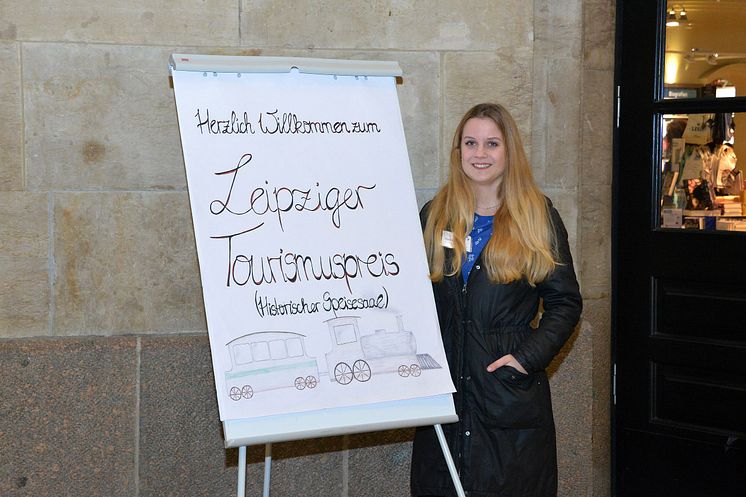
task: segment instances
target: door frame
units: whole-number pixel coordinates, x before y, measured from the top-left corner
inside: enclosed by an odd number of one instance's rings
[[[746,97],[711,100],[662,100],[665,41],[666,0],[616,0],[616,40],[614,82],[613,170],[612,177],[612,292],[611,299],[612,367],[611,446],[612,494],[625,497],[621,483],[625,465],[624,432],[630,426],[637,428],[650,420],[642,419],[653,414],[631,408],[631,400],[636,393],[653,404],[653,379],[648,370],[630,371],[625,362],[631,364],[629,346],[636,333],[651,335],[657,324],[656,273],[672,274],[675,269],[675,261],[667,261],[656,248],[676,251],[678,247],[706,251],[716,242],[726,257],[746,257],[746,233],[700,232],[663,230],[658,227],[660,174],[653,166],[661,155],[661,115],[670,113],[746,112]],[[723,347],[716,349],[726,360],[734,364],[742,359],[742,353]],[[723,435],[703,433],[694,443],[721,443]],[[729,283],[746,282],[746,266],[729,275]],[[637,327],[628,325],[633,321],[629,314],[638,312]],[[746,374],[746,366],[733,366],[739,374]],[[742,135],[746,140],[746,123],[742,123]],[[630,247],[639,252],[630,256]],[[645,393],[638,394],[635,388],[642,388]],[[675,427],[667,431],[674,436]],[[649,478],[656,478],[653,470]]]

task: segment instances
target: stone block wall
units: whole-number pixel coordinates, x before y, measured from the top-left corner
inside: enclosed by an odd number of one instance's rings
[[[223,449],[174,102],[166,65],[172,52],[397,60],[405,73],[398,90],[411,164],[420,204],[431,197],[444,177],[451,133],[462,113],[477,101],[498,101],[510,108],[520,125],[539,183],[558,206],[569,232],[587,309],[576,334],[552,367],[552,386],[558,428],[561,496],[609,495],[610,227],[614,0],[432,0],[318,0],[202,0],[117,2],[112,0],[6,0],[0,4],[0,373],[0,495],[11,497],[46,495],[136,497],[234,495],[237,470],[237,451]],[[407,496],[411,430],[392,431],[278,444],[273,449],[272,496],[309,497]],[[264,448],[249,448],[249,496],[260,492]]]

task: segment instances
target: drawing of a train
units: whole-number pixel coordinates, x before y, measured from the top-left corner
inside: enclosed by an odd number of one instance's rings
[[[284,331],[268,331],[251,333],[237,338],[227,343],[232,368],[225,372],[226,389],[230,398],[235,401],[252,398],[255,392],[292,387],[301,390],[316,387],[322,374],[327,374],[331,381],[343,385],[348,385],[354,380],[366,383],[373,374],[397,372],[400,377],[419,377],[423,370],[442,368],[429,354],[417,354],[417,347],[414,335],[403,327],[401,316],[397,316],[398,330],[393,332],[379,329],[372,334],[361,336],[358,316],[344,316],[325,320],[331,337],[332,349],[325,355],[327,372],[319,372],[318,359],[307,356],[306,335]]]
[[[272,332],[256,332],[235,339],[227,344],[231,359],[231,369],[225,372],[225,377],[228,394],[232,400],[250,399],[256,391],[262,391],[293,386],[299,390],[316,387],[319,379],[318,365],[317,360],[306,355],[305,335],[293,332],[276,331]]]
[[[363,382],[368,381],[373,373],[397,372],[401,377],[420,376],[423,369],[433,369],[442,367],[428,354],[417,354],[417,345],[413,333],[404,329],[401,315],[397,316],[398,330],[391,332],[380,329],[369,335],[360,335],[357,316],[335,317],[326,321],[331,336],[332,350],[325,355],[330,379],[344,385],[348,384],[355,380]]]

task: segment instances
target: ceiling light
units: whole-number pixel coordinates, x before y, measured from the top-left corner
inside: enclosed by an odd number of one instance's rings
[[[666,26],[670,27],[674,27],[679,25],[679,23],[677,19],[676,12],[672,7],[668,12],[667,18],[666,21]]]
[[[691,23],[689,23],[688,15],[686,10],[684,6],[678,5],[674,5],[668,9],[666,17],[666,26],[670,27],[674,27],[681,26],[691,27]]]

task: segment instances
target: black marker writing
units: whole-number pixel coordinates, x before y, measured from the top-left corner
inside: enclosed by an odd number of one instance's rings
[[[270,298],[266,296],[261,296],[257,291],[254,296],[255,306],[259,317],[285,315],[310,314],[316,313],[320,311],[320,301],[306,301],[305,297],[297,301],[292,300],[285,302],[278,302],[277,298]]]
[[[277,297],[269,297],[256,291],[254,295],[254,302],[257,313],[260,317],[271,316],[280,316],[306,314],[314,314],[322,311],[331,312],[337,317],[337,311],[344,311],[374,309],[386,309],[389,305],[389,294],[385,287],[382,287],[382,292],[372,296],[353,296],[345,295],[339,296],[333,295],[328,291],[324,292],[321,300],[307,300],[303,297],[297,300],[278,301]]]
[[[200,134],[204,134],[206,129],[208,134],[255,134],[252,123],[249,120],[248,113],[244,112],[240,119],[235,111],[231,112],[230,118],[222,120],[214,119],[210,119],[210,112],[208,108],[206,111],[206,116],[204,120],[201,118],[201,114],[198,108],[195,116],[197,119],[197,127],[200,131]]]
[[[344,310],[384,309],[388,308],[389,302],[389,296],[387,291],[384,286],[383,292],[374,297],[367,297],[332,296],[328,291],[323,293],[323,309],[332,312],[337,316],[337,311]]]
[[[231,183],[225,198],[213,200],[210,205],[210,212],[216,216],[226,212],[241,216],[252,213],[258,216],[262,216],[268,213],[276,214],[280,228],[284,231],[283,215],[290,212],[302,212],[329,211],[332,224],[338,230],[341,226],[341,212],[343,208],[349,210],[364,209],[363,200],[363,193],[375,189],[376,185],[359,185],[353,188],[331,187],[323,191],[317,181],[313,187],[299,188],[283,186],[271,188],[266,180],[264,186],[255,187],[249,191],[234,192],[240,171],[252,161],[252,154],[246,153],[239,160],[236,167],[215,173],[215,175],[231,175]]]
[[[250,283],[257,286],[279,283],[293,283],[329,280],[344,280],[349,291],[351,291],[351,281],[357,278],[370,277],[376,278],[397,276],[401,270],[394,254],[380,251],[365,255],[341,253],[323,256],[309,256],[280,249],[276,256],[260,256],[233,253],[233,238],[243,235],[251,230],[241,232],[230,235],[211,237],[215,239],[227,239],[227,277],[226,286],[236,285],[243,286]]]
[[[260,114],[258,122],[259,128],[263,134],[327,134],[325,133],[338,134],[380,133],[381,129],[376,122],[365,122],[355,121],[351,122],[341,121],[314,121],[301,119],[295,113],[289,112],[280,114],[277,109],[273,111]]]

